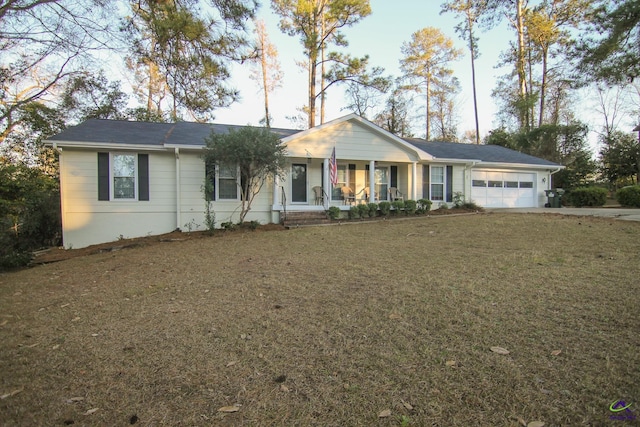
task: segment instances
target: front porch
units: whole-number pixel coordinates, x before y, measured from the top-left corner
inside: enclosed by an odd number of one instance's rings
[[[418,193],[418,162],[404,163],[386,162],[373,160],[369,161],[353,160],[337,160],[337,182],[334,186],[329,178],[330,159],[292,159],[286,179],[274,179],[272,211],[299,212],[327,211],[332,205],[344,210],[349,210],[351,206],[364,203],[379,203],[383,201],[393,201],[396,197],[415,200],[422,197]]]

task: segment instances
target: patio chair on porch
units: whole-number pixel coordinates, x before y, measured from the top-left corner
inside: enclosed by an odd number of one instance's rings
[[[390,195],[391,201],[394,201],[399,200],[404,201],[404,195],[395,187],[390,187],[389,190],[388,189]]]
[[[365,199],[367,202],[369,201],[370,189],[369,187],[364,187],[362,191],[364,193]],[[374,194],[374,199],[375,201],[379,201],[379,197],[377,193],[375,191]]]
[[[312,189],[314,193],[315,197],[315,203],[316,205],[320,205],[324,204],[324,200],[323,189],[321,186],[314,186]]]
[[[355,202],[355,195],[353,191],[349,187],[345,186],[344,185],[341,189],[343,201],[344,204],[350,204]]]

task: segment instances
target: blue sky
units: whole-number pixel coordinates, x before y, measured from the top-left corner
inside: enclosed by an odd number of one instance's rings
[[[371,65],[384,67],[387,75],[400,76],[399,65],[402,43],[410,40],[412,33],[427,26],[437,27],[454,41],[464,52],[464,57],[451,65],[463,88],[459,96],[460,114],[459,133],[474,129],[473,106],[470,60],[464,43],[454,31],[458,19],[452,13],[440,14],[440,0],[370,0],[372,14],[344,32],[349,43],[348,52],[355,56],[369,55]],[[306,104],[307,90],[307,73],[295,63],[304,59],[303,51],[298,38],[285,35],[278,28],[278,17],[271,12],[269,2],[265,0],[257,16],[265,21],[270,39],[278,49],[281,66],[284,73],[283,86],[272,95],[270,105],[274,127],[293,127],[286,117],[297,115],[296,108]],[[511,30],[503,23],[500,27],[486,32],[479,33],[479,44],[480,56],[476,62],[480,127],[482,136],[495,127],[494,118],[496,109],[491,94],[496,76],[504,74],[509,70],[495,68],[500,52],[506,49],[510,40],[514,37]],[[242,100],[229,108],[216,111],[216,122],[243,125],[247,124],[256,125],[263,116],[263,100],[255,82],[249,79],[249,70],[247,64],[233,66],[233,85],[241,91]],[[327,100],[327,121],[348,114],[343,108],[346,104],[341,87],[330,88]],[[416,136],[424,136],[424,124],[417,122]]]

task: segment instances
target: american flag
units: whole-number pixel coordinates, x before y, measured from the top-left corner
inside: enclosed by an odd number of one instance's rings
[[[334,146],[332,153],[330,161],[330,180],[333,186],[337,185],[338,181],[337,164],[336,159],[335,148]]]

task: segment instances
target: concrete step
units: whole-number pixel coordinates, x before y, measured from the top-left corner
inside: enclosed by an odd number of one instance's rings
[[[331,222],[324,211],[316,211],[310,212],[306,211],[298,212],[294,211],[292,212],[287,212],[285,220],[283,222],[283,226],[290,228],[295,227],[312,225],[327,224]]]

